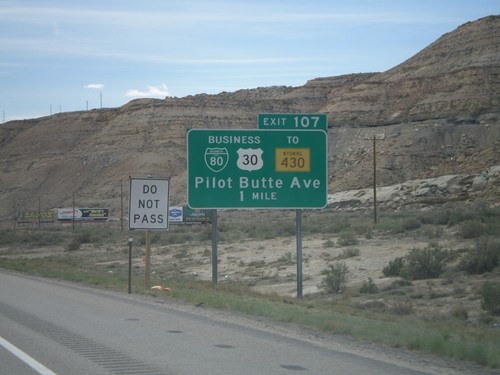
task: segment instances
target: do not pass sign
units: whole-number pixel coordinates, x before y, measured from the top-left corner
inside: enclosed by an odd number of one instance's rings
[[[169,184],[170,180],[167,178],[158,179],[144,178],[130,178],[130,185],[129,210],[129,229],[137,229],[168,230],[169,193]]]

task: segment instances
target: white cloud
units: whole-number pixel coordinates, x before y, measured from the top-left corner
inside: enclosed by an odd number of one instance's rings
[[[88,84],[84,86],[85,88],[90,89],[100,89],[104,88],[104,84],[96,83],[90,83],[92,84]]]
[[[132,97],[161,97],[170,96],[169,91],[165,83],[161,84],[163,85],[157,87],[153,86],[148,86],[148,90],[147,91],[143,91],[135,89],[131,89],[126,91],[125,96]]]

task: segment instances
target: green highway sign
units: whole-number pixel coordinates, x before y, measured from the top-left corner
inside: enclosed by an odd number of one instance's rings
[[[311,130],[322,130],[327,131],[328,126],[326,114],[295,114],[258,114],[258,129],[268,129],[272,130],[285,129],[302,130],[306,129]]]
[[[324,208],[327,204],[327,133],[321,130],[229,130],[191,129],[187,134],[188,206],[192,208],[210,209],[227,208]]]

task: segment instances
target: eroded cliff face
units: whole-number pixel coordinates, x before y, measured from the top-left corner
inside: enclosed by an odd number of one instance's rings
[[[473,121],[478,115],[490,112],[496,112],[500,105],[500,80],[499,73],[500,39],[499,16],[491,16],[472,23],[465,24],[454,31],[444,35],[425,49],[401,64],[385,72],[374,76],[353,87],[339,98],[329,102],[323,110],[332,115],[339,126],[373,126],[402,123],[408,123],[438,119],[449,119],[455,121]]]
[[[40,199],[45,209],[71,205],[74,193],[77,206],[102,206],[118,209],[121,193],[128,197],[128,176],[172,176],[171,204],[183,204],[186,199],[186,131],[191,128],[216,128],[233,129],[256,128],[258,113],[327,113],[329,121],[329,156],[330,192],[368,187],[372,182],[373,145],[372,138],[376,136],[378,180],[379,186],[400,183],[410,179],[432,177],[441,174],[479,173],[492,165],[500,165],[500,17],[488,17],[464,25],[442,37],[418,54],[387,72],[358,74],[314,79],[299,87],[274,86],[214,95],[200,95],[160,100],[148,99],[135,100],[120,108],[58,114],[33,120],[9,122],[0,126],[0,219],[12,216],[13,202],[24,209],[36,208]]]
[[[499,109],[500,105],[500,17],[493,16],[463,25],[454,31],[446,34],[416,55],[392,69],[369,78],[355,85],[336,100],[330,101],[322,110],[334,119],[332,149],[331,169],[334,181],[333,187],[336,191],[366,186],[369,182],[369,161],[366,154],[373,150],[367,138],[377,136],[377,152],[379,184],[387,185],[411,179],[444,174],[478,173],[486,167],[498,163],[500,155]],[[481,151],[481,159],[474,156]]]

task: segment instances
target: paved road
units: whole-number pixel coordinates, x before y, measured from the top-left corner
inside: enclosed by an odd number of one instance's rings
[[[163,374],[188,375],[205,374],[246,375],[281,374],[292,375],[296,373],[356,375],[383,374],[411,375],[424,373],[407,368],[317,345],[309,340],[303,340],[278,333],[271,329],[265,330],[196,313],[195,308],[187,309],[147,300],[143,297],[96,290],[72,284],[24,276],[0,270],[0,337],[52,372],[58,374]],[[0,374],[37,374],[32,368],[0,344]]]

